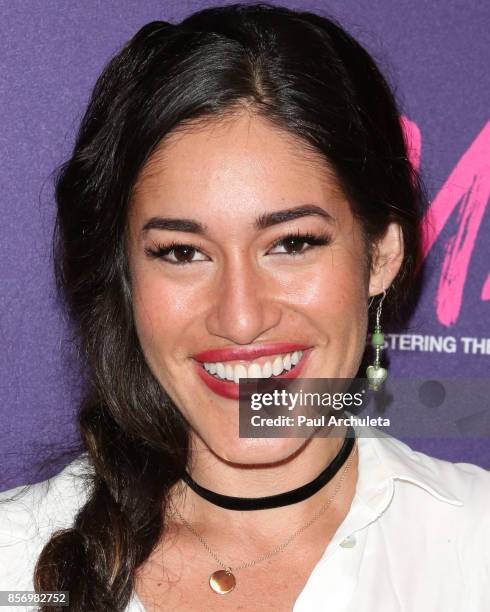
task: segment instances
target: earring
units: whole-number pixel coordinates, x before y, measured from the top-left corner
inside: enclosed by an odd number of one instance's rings
[[[383,295],[379,302],[376,313],[376,321],[374,331],[371,337],[371,343],[375,350],[375,356],[374,363],[366,368],[366,374],[368,381],[368,388],[377,392],[387,378],[388,373],[386,368],[382,367],[380,364],[380,355],[382,347],[384,344],[384,335],[381,330],[380,320],[383,300],[385,300],[386,292],[383,288]]]

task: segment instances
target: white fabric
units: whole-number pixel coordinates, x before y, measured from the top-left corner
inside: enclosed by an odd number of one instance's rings
[[[490,612],[490,472],[471,464],[446,462],[412,450],[399,440],[381,435],[378,430],[358,427],[359,473],[355,496],[349,512],[314,569],[293,607],[294,612],[332,611],[339,612]],[[77,511],[87,497],[87,488],[76,475],[87,470],[88,464],[83,455],[53,478],[32,486],[24,496],[8,504],[0,503],[0,590],[33,590],[32,575],[37,556],[54,530],[70,526]],[[125,612],[144,612],[144,607],[134,593]],[[18,488],[0,494],[1,501],[22,489]],[[379,437],[366,437],[369,432]]]

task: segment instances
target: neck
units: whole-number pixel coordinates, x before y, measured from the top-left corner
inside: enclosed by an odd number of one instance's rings
[[[217,493],[237,497],[261,497],[278,494],[303,486],[318,476],[336,456],[345,439],[345,428],[338,428],[327,437],[314,437],[302,442],[295,450],[279,461],[272,463],[239,464],[226,461],[217,456],[199,439],[193,439],[192,454],[193,460],[188,472],[198,484]],[[187,521],[209,530],[222,530],[225,524],[229,530],[262,532],[270,534],[272,539],[283,536],[309,520],[312,516],[332,494],[344,469],[344,465],[333,479],[310,497],[295,504],[262,510],[243,512],[225,509],[208,502],[182,483],[177,484],[170,498]],[[356,475],[356,461],[351,460],[351,466],[339,492],[326,515],[333,516],[336,508],[347,502],[349,506],[355,489]],[[260,456],[260,448],[256,454]]]

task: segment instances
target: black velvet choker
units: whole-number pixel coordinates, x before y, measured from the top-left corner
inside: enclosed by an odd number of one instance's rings
[[[355,442],[355,433],[353,428],[349,427],[343,444],[335,458],[314,480],[298,488],[275,495],[255,498],[245,498],[223,495],[205,488],[196,483],[186,471],[184,474],[183,479],[190,488],[196,493],[208,501],[216,505],[227,509],[244,511],[264,509],[286,506],[300,502],[313,495],[329,482],[338,472],[349,456]]]

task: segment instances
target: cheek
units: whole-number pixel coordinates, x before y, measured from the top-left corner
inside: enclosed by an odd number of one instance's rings
[[[306,280],[302,301],[302,309],[318,332],[319,343],[327,348],[330,356],[325,361],[325,368],[321,373],[324,377],[341,376],[349,377],[355,375],[365,349],[367,328],[368,276],[365,260],[361,257],[340,249],[331,255],[320,270],[310,274]]]
[[[321,263],[304,270],[303,274],[299,277],[293,278],[283,277],[280,281],[290,303],[295,304],[306,311],[322,325],[327,326],[344,321],[351,325],[353,317],[357,317],[364,312],[367,306],[368,292],[368,275],[362,258],[345,252],[341,249],[335,252],[331,252]]]
[[[156,361],[169,354],[177,354],[182,336],[188,326],[192,324],[195,313],[195,292],[191,292],[188,287],[179,287],[171,286],[163,281],[161,275],[151,272],[141,273],[133,276],[133,309],[136,327],[144,352],[151,361]]]
[[[344,266],[339,265],[336,269],[333,279],[331,295],[329,299],[327,297],[329,311],[339,330],[339,337],[350,338],[355,343],[365,340],[367,317],[368,289],[368,277],[363,259],[357,258],[353,261],[347,261]]]

